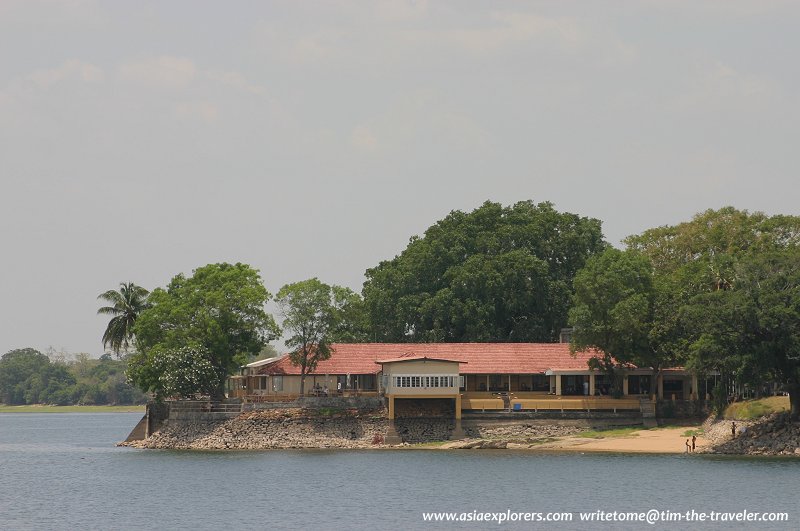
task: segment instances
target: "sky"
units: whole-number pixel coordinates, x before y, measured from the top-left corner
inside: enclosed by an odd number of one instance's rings
[[[584,2],[367,1],[135,2],[0,0],[0,352],[26,347],[101,354],[106,317],[96,315],[98,294],[129,280],[150,289],[166,285],[173,276],[213,262],[245,262],[260,270],[267,289],[273,293],[287,283],[314,277],[360,291],[365,270],[402,252],[410,239],[455,209],[469,211],[489,200],[509,205],[520,200],[551,201],[558,210],[601,219],[606,240],[620,247],[622,238],[656,226],[689,220],[698,211],[730,205],[751,211],[799,215],[797,128],[800,104],[800,2],[774,1],[655,0]]]

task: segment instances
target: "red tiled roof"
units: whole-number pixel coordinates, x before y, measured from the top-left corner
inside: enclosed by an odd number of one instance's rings
[[[447,358],[437,358],[409,353],[410,354],[405,354],[395,358],[376,360],[376,363],[381,364],[401,362],[412,361],[420,361],[420,360],[449,362],[460,363],[467,363],[467,362],[459,359]]]
[[[539,374],[551,370],[585,370],[589,359],[598,355],[595,351],[578,352],[574,355],[570,353],[569,344],[561,343],[383,343],[348,344],[332,344],[332,353],[329,359],[318,363],[314,374],[375,374],[381,370],[380,362],[427,358],[462,362],[459,373],[464,374]],[[258,374],[273,374],[300,375],[300,368],[292,365],[287,355],[260,369]]]

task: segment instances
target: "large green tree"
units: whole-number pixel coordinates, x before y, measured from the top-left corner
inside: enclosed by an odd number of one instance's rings
[[[654,310],[655,318],[651,335],[653,346],[667,362],[690,363],[690,344],[697,339],[693,331],[686,328],[686,321],[679,318],[682,308],[697,296],[731,289],[739,259],[749,255],[794,247],[800,244],[800,217],[781,215],[769,216],[760,212],[750,212],[728,206],[716,210],[710,209],[696,215],[690,220],[676,225],[653,228],[627,238],[625,242],[630,250],[638,251],[650,260],[657,289],[657,299]]]
[[[651,334],[654,324],[654,312],[656,296],[651,265],[647,259],[638,253],[609,248],[602,254],[590,258],[584,268],[576,274],[574,304],[570,312],[570,324],[574,329],[572,339],[572,349],[579,350],[595,348],[602,354],[599,358],[602,369],[613,376],[619,375],[619,369],[628,364],[658,368],[662,362],[651,339]],[[619,379],[614,377],[614,385],[618,387]]]
[[[366,318],[360,297],[349,289],[338,286],[330,286],[314,278],[282,286],[275,298],[283,318],[283,327],[285,332],[291,334],[285,343],[290,349],[290,361],[301,369],[300,393],[304,395],[306,375],[312,373],[319,362],[330,358],[332,350],[331,343],[361,341],[365,339]]]
[[[749,382],[764,377],[772,363],[753,343],[753,338],[734,332],[751,329],[752,321],[736,310],[737,305],[743,307],[747,294],[734,288],[739,279],[741,261],[757,255],[796,248],[800,241],[800,218],[791,216],[769,216],[727,207],[700,213],[691,220],[677,225],[654,228],[626,239],[627,251],[609,251],[600,258],[588,262],[585,270],[576,276],[576,300],[571,315],[576,346],[595,346],[618,360],[656,368],[686,363],[699,372],[719,371],[725,376]],[[718,331],[726,331],[727,344],[719,334],[713,342],[706,333],[705,325]],[[732,351],[741,352],[741,356],[727,356]]]
[[[620,353],[620,359],[657,368],[677,364],[687,364],[700,373],[720,371],[723,377],[752,382],[765,377],[772,362],[753,344],[753,339],[736,332],[751,329],[752,321],[735,308],[745,306],[747,294],[735,288],[737,282],[741,286],[741,262],[754,256],[794,249],[800,244],[800,217],[779,215],[771,217],[759,212],[751,213],[731,207],[725,207],[718,210],[708,210],[695,216],[689,221],[672,226],[659,227],[626,238],[627,252],[640,255],[648,260],[652,273],[652,290],[650,311],[629,323],[630,330],[639,330],[641,354],[633,356]],[[596,290],[596,300],[589,303],[597,312],[622,300],[615,290]],[[596,271],[592,274],[610,277],[623,275],[625,270],[614,271],[619,264],[608,263],[608,272]],[[705,332],[709,329],[726,332],[727,344],[719,333],[714,340]],[[617,341],[629,341],[630,333],[621,335]],[[727,356],[732,351],[741,352],[742,356]],[[577,335],[580,341],[582,332],[578,330]],[[578,327],[580,319],[573,322]]]
[[[120,284],[119,290],[108,290],[97,297],[110,304],[98,309],[97,313],[112,316],[107,326],[102,338],[104,348],[109,348],[119,356],[122,351],[126,352],[133,341],[134,334],[133,329],[137,318],[148,306],[147,300],[149,291],[131,282]]]
[[[212,264],[196,269],[189,278],[179,273],[165,289],[156,289],[150,294],[149,301],[151,306],[140,315],[134,328],[138,352],[130,359],[129,377],[141,389],[155,389],[161,386],[158,357],[188,347],[207,353],[216,377],[209,391],[214,399],[223,397],[226,377],[251,356],[259,353],[267,342],[279,336],[280,331],[271,315],[266,313],[265,306],[271,296],[262,283],[259,273],[246,264]]]
[[[765,381],[779,381],[789,393],[792,419],[800,419],[800,248],[790,247],[761,253],[751,254],[739,260],[732,276],[729,289],[698,295],[682,308],[682,317],[693,339],[689,346],[689,364],[699,370],[719,370],[734,377],[739,381],[757,385]]]
[[[400,342],[489,341],[521,342],[557,340],[560,329],[565,326],[573,292],[573,277],[589,257],[605,249],[600,221],[554,210],[553,204],[525,201],[506,207],[489,201],[470,213],[455,211],[429,228],[421,238],[414,237],[400,255],[367,271],[363,294],[375,340]]]
[[[689,221],[672,226],[665,226],[647,230],[641,234],[628,237],[625,242],[629,249],[639,251],[650,260],[656,275],[671,277],[674,283],[674,294],[684,302],[699,293],[723,290],[730,286],[738,258],[750,254],[792,247],[800,245],[800,217],[783,215],[769,216],[759,212],[752,213],[730,207],[725,207],[718,210],[708,210],[698,214]]]

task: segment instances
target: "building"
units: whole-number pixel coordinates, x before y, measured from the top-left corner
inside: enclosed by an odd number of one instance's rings
[[[705,397],[713,382],[701,381],[687,370],[675,368],[655,372],[650,368],[627,367],[622,373],[622,401],[611,402],[612,383],[606,374],[589,368],[589,360],[598,354],[593,351],[571,353],[569,343],[449,343],[403,344],[371,343],[367,344],[333,344],[331,358],[320,362],[313,373],[306,376],[305,394],[334,396],[369,395],[387,397],[391,418],[396,399],[452,399],[457,418],[462,410],[511,409],[596,409],[639,408],[639,399],[649,396],[652,379],[656,378],[657,397],[678,400]],[[291,364],[288,355],[248,364],[237,377],[232,378],[231,395],[258,400],[293,398],[300,393],[300,368]]]

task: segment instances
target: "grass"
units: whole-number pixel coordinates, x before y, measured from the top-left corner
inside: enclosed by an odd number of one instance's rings
[[[688,438],[693,436],[697,436],[698,437],[703,435],[704,433],[704,429],[700,428],[702,429],[693,429],[687,430],[683,432],[682,437],[686,437]]]
[[[321,408],[313,410],[316,415],[322,417],[330,417],[341,414],[345,412],[345,410],[341,408],[330,407],[328,408]]]
[[[449,442],[450,441],[430,441],[428,442],[420,443],[416,443],[411,446],[414,448],[435,448],[440,447]]]
[[[643,431],[643,429],[640,425],[635,427],[631,427],[611,429],[601,430],[593,430],[580,433],[575,436],[585,438],[603,439],[613,437],[620,437],[632,435],[638,435],[634,432]]]
[[[789,410],[789,396],[774,396],[756,400],[749,400],[730,404],[723,413],[723,418],[733,420],[750,420],[776,412]]]
[[[110,413],[129,412],[144,413],[146,408],[143,405],[137,406],[132,405],[126,406],[63,406],[41,405],[32,405],[12,406],[0,404],[0,413],[74,413],[78,412],[83,413]]]
[[[535,444],[534,445],[550,443],[559,441],[559,438],[549,437],[546,437],[542,438],[537,438],[528,442],[531,444]]]

